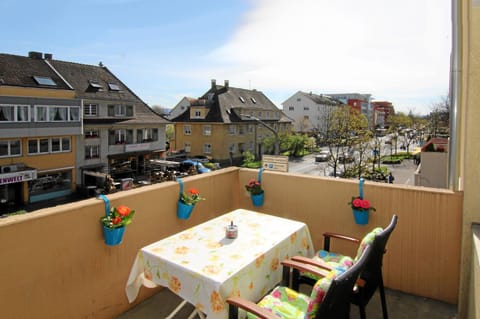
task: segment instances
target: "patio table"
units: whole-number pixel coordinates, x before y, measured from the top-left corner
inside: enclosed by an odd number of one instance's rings
[[[134,302],[141,286],[154,287],[160,285],[168,288],[184,300],[183,304],[190,302],[202,318],[205,313],[209,319],[228,318],[228,306],[225,301],[229,296],[240,296],[249,300],[258,300],[281,281],[282,275],[281,261],[294,255],[313,256],[314,252],[308,228],[305,223],[243,209],[238,209],[141,248],[136,257],[126,287],[126,292],[129,302]],[[225,236],[226,228],[232,221],[238,228],[238,238],[230,239]]]

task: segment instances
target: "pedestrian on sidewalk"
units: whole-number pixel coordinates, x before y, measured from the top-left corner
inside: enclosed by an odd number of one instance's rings
[[[388,183],[393,183],[393,182],[395,179],[391,172],[390,172],[388,176],[387,177]]]

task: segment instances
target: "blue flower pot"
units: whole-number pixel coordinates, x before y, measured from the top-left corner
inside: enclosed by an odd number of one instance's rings
[[[192,212],[195,205],[188,205],[182,202],[183,201],[178,201],[177,212],[177,217],[181,219],[188,219],[190,216]]]
[[[360,225],[364,225],[368,224],[369,215],[369,211],[365,211],[354,209],[353,208],[353,213],[355,220],[356,223]]]
[[[251,198],[252,202],[253,205],[259,207],[259,206],[263,206],[264,200],[264,192],[260,193],[262,194],[255,195],[251,194]]]
[[[107,227],[103,225],[104,241],[106,245],[112,246],[120,244],[122,242],[123,236],[125,230],[125,226],[117,228],[113,228],[113,229]]]

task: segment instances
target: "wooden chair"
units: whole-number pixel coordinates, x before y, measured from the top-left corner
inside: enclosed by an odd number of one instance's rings
[[[382,272],[383,256],[386,251],[386,244],[397,223],[398,215],[393,215],[391,222],[385,229],[376,228],[365,236],[361,241],[355,238],[335,233],[324,233],[324,250],[318,252],[314,258],[308,258],[300,256],[293,257],[292,260],[304,263],[324,269],[335,269],[338,271],[343,271],[355,264],[358,257],[352,259],[351,257],[330,252],[330,239],[346,240],[355,243],[360,243],[357,253],[361,253],[364,245],[372,245],[372,252],[369,257],[357,283],[356,289],[352,291],[351,298],[351,302],[359,307],[360,315],[362,319],[366,318],[365,308],[378,287],[380,293],[383,316],[384,319],[388,319],[388,314]],[[298,279],[292,284],[293,289],[298,289],[299,283],[304,283],[312,285],[316,282],[317,278],[313,273],[303,272]]]
[[[299,272],[310,271],[321,277],[315,284],[310,297],[304,294],[284,286],[278,286],[269,294],[264,297],[260,302],[256,303],[237,297],[231,297],[227,299],[229,306],[229,319],[238,319],[238,308],[246,310],[248,319],[258,318],[265,319],[276,319],[280,318],[297,319],[348,319],[350,311],[350,296],[357,279],[372,251],[370,245],[364,251],[362,255],[356,263],[344,272],[330,271],[326,271],[310,265],[289,260],[283,261],[284,273],[284,285],[289,279],[290,269],[293,269],[293,276],[299,275]]]

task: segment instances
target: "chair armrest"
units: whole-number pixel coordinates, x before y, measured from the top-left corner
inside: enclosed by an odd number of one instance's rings
[[[329,270],[324,269],[313,266],[310,264],[293,260],[289,259],[291,260],[285,260],[281,262],[284,267],[290,267],[290,268],[298,270],[302,272],[308,272],[313,274],[317,276],[325,277],[329,274]]]
[[[230,297],[226,300],[230,307],[235,306],[233,307],[237,308],[235,311],[236,315],[233,315],[233,319],[234,318],[238,318],[238,308],[242,309],[255,315],[262,319],[278,319],[278,317],[264,308],[262,308],[253,302],[243,299],[239,297]],[[229,309],[229,314],[233,311]],[[229,318],[232,318],[230,315]]]
[[[361,240],[357,238],[349,236],[344,235],[337,233],[335,233],[327,232],[323,234],[324,238],[324,250],[329,251],[330,249],[330,238],[334,238],[344,240],[355,243],[360,243]]]
[[[317,259],[300,256],[296,256],[292,257],[292,260],[295,261],[311,265],[317,267],[322,268],[328,270],[332,270],[333,268],[328,264],[320,259]]]

